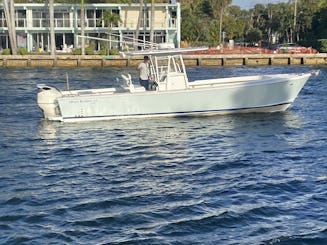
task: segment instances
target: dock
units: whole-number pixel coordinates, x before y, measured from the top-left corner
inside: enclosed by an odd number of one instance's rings
[[[185,66],[250,66],[285,65],[327,65],[327,53],[320,53],[316,54],[230,54],[208,55],[183,55]],[[104,56],[98,55],[77,55],[61,54],[59,55],[0,55],[0,67],[116,67],[137,66],[143,58],[141,57],[132,57],[124,58],[117,55]]]

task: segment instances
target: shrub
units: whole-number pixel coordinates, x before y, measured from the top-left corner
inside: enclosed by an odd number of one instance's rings
[[[107,54],[106,49],[101,48],[99,54],[102,55],[106,55]]]
[[[5,55],[10,55],[11,54],[11,50],[9,49],[3,49],[2,54]]]
[[[26,55],[28,53],[27,49],[23,47],[19,47],[18,50],[17,50],[20,55]]]
[[[82,51],[81,52],[81,48],[75,48],[77,49],[73,49],[72,52],[73,55],[81,55]]]
[[[88,55],[93,55],[94,53],[94,44],[92,43],[90,43],[88,47],[85,48],[85,54]]]
[[[99,54],[102,55],[106,55],[107,54],[107,50],[108,46],[106,42],[102,41],[100,43],[100,50]]]
[[[319,44],[319,51],[326,53],[327,51],[327,39],[320,39],[318,40]]]
[[[102,42],[100,46],[100,50],[99,54],[102,55],[106,55],[107,53],[107,45],[106,45],[103,43]]]
[[[115,48],[111,48],[109,51],[109,55],[115,55],[119,53],[120,52],[116,49]]]

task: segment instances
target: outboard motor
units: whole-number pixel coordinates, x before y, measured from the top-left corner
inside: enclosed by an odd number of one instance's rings
[[[62,95],[60,91],[56,88],[44,85],[45,84],[38,84],[37,86],[38,90],[37,97],[37,103],[38,105],[42,110],[46,119],[54,119],[61,116],[57,101],[57,98],[61,97]]]

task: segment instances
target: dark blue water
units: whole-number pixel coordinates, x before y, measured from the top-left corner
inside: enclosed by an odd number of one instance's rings
[[[253,114],[196,118],[171,118],[123,120],[70,124],[44,121],[36,103],[36,83],[45,83],[65,89],[65,73],[68,73],[71,89],[101,87],[116,83],[116,74],[124,70],[116,68],[93,69],[89,68],[64,69],[56,68],[0,68],[0,244],[318,244],[327,244],[327,91],[327,67],[289,66],[261,67],[196,67],[188,68],[191,79],[251,74],[301,72],[319,68],[322,74],[311,78],[293,105],[287,112],[271,114]],[[136,70],[129,68],[129,72],[136,76]]]

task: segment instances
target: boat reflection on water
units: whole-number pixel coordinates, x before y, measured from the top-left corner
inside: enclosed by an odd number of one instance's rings
[[[190,117],[139,119],[115,120],[66,124],[41,120],[39,127],[39,137],[45,141],[46,145],[60,149],[66,148],[79,149],[88,149],[82,154],[101,154],[106,157],[122,157],[129,161],[134,161],[137,157],[145,162],[160,163],[192,161],[192,157],[199,154],[207,157],[211,154],[216,156],[218,162],[217,153],[223,158],[229,155],[238,155],[240,151],[263,151],[278,147],[287,147],[289,140],[293,141],[287,133],[291,130],[300,128],[302,124],[301,117],[294,112],[283,112],[281,113],[243,114],[233,115],[202,117]],[[265,138],[269,138],[275,137],[276,144],[272,145],[270,140],[265,143]],[[255,141],[262,142],[256,149],[252,149]]]
[[[58,123],[53,122],[43,119],[42,118],[39,122],[38,131],[38,136],[42,139],[46,140],[50,139],[54,139],[57,137],[56,134],[56,128],[54,124],[57,124],[58,126]]]
[[[87,122],[67,124],[41,119],[39,122],[39,135],[41,139],[54,139],[63,136],[70,136],[73,138],[89,134],[99,134],[103,133],[106,137],[111,138],[116,136],[121,137],[131,137],[131,141],[134,137],[138,138],[138,142],[149,141],[154,143],[158,141],[170,143],[187,140],[191,136],[193,137],[197,135],[205,136],[211,133],[219,132],[222,133],[230,131],[236,133],[247,132],[259,122],[264,123],[268,126],[275,125],[275,127],[296,128],[300,128],[303,123],[300,115],[295,112],[289,111],[284,112],[239,114],[209,116],[200,116],[196,117],[192,116],[178,117],[155,118],[135,119],[112,120],[93,122]],[[253,128],[253,130],[262,130],[267,132],[266,129],[259,129]]]

